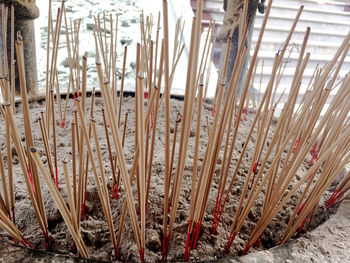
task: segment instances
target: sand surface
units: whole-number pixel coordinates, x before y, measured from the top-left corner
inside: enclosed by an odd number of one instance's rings
[[[229,254],[224,253],[232,222],[249,166],[253,148],[253,138],[247,148],[247,152],[241,166],[216,234],[211,234],[211,228],[222,159],[222,152],[219,158],[197,247],[191,254],[191,260],[210,260],[216,258],[232,257],[238,255],[244,248],[251,232],[259,218],[263,200],[263,192],[260,195],[232,246]],[[147,207],[146,226],[146,260],[150,262],[160,261],[161,254],[164,186],[164,108],[161,106],[157,130],[155,154],[153,163],[149,202]],[[87,198],[86,220],[81,223],[81,232],[88,249],[90,255],[93,259],[110,260],[114,258],[113,247],[97,192],[93,174],[90,167],[86,198]],[[182,261],[184,253],[187,233],[191,183],[195,139],[193,131],[190,139],[184,177],[180,197],[179,205],[168,256],[168,261]],[[15,150],[13,156],[15,178],[16,224],[26,237],[37,249],[44,250],[45,246],[41,231],[30,202],[22,173]],[[46,212],[48,220],[52,251],[57,252],[72,253],[73,241],[69,232],[49,192],[45,182],[41,179]],[[281,236],[301,192],[300,189],[280,211],[264,232],[261,249],[271,247],[279,243]],[[69,161],[70,168],[72,158],[71,147],[70,122],[73,116],[73,101],[70,99],[67,114],[67,121],[65,127],[61,128],[58,119],[56,124],[57,134],[57,145],[59,164],[66,157]],[[124,98],[122,121],[126,112],[129,114],[125,150],[125,155],[129,171],[135,154],[134,143],[134,99],[130,97]],[[102,98],[97,97],[94,114],[96,119],[105,172],[111,196],[112,182],[111,170],[101,111]],[[139,261],[139,253],[133,235],[129,218],[127,216],[121,244],[119,261]],[[47,165],[38,119],[40,112],[44,107],[44,102],[32,102],[30,106],[34,142],[45,165]],[[204,103],[200,136],[199,170],[202,163],[208,138],[205,117],[212,121],[212,105]],[[231,178],[243,143],[251,125],[253,114],[249,113],[247,121],[242,122],[240,126],[229,178]],[[120,198],[111,200],[112,214],[116,231],[118,230],[124,195],[120,188]],[[178,113],[183,111],[183,101],[171,100],[171,140],[173,140],[175,120]],[[6,169],[5,125],[2,118],[0,118],[0,145],[4,156]],[[68,199],[66,193],[62,165],[58,168],[61,193],[68,205]],[[16,119],[24,142],[24,135],[21,104],[17,108]],[[318,225],[328,217],[327,213],[320,208],[316,216],[315,221]],[[297,173],[303,174],[308,168],[305,162]],[[0,231],[0,239],[8,239],[7,234]],[[87,98],[87,112],[90,112],[90,98]],[[137,194],[135,184],[133,189],[135,201]],[[194,121],[192,130],[196,130]],[[325,196],[329,196],[332,192],[327,192]],[[175,154],[175,164],[177,160],[177,154]],[[251,252],[256,249],[252,247]]]

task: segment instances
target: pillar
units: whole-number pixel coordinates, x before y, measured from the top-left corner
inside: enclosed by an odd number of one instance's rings
[[[10,72],[11,48],[11,5],[15,6],[14,7],[14,26],[15,42],[16,40],[16,36],[18,31],[20,31],[23,38],[25,70],[27,91],[30,92],[34,92],[37,88],[38,77],[37,76],[36,51],[35,38],[34,20],[39,16],[39,9],[36,5],[34,0],[0,0],[0,4],[5,4],[8,8],[7,37],[7,50],[9,70]],[[16,93],[20,93],[20,85],[18,73],[17,64],[15,64],[15,73]],[[3,47],[2,24],[0,27],[0,56],[3,64],[4,53],[3,52]],[[15,53],[15,62],[16,60],[16,51]]]

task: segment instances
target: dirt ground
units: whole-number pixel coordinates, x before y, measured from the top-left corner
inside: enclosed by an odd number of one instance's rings
[[[224,253],[236,207],[238,203],[250,162],[254,143],[250,142],[221,220],[215,235],[211,235],[211,229],[219,179],[222,157],[222,152],[219,158],[199,239],[197,249],[192,250],[190,260],[209,260],[236,256],[243,251],[250,234],[259,218],[264,198],[263,193],[260,195],[232,246],[229,254]],[[146,261],[153,262],[160,261],[161,255],[164,185],[164,125],[164,110],[161,106],[157,130],[155,153],[153,164],[149,203],[147,208],[146,223],[146,248],[145,255]],[[109,236],[107,225],[99,199],[92,171],[90,167],[86,198],[86,219],[81,224],[81,232],[91,258],[99,260],[114,260],[113,246]],[[195,139],[193,131],[190,140],[178,210],[168,256],[168,261],[182,261],[186,243],[190,200],[191,179]],[[15,178],[15,203],[16,224],[28,240],[39,250],[44,250],[45,246],[41,231],[31,204],[15,150],[13,150],[13,158]],[[52,252],[72,253],[73,241],[69,232],[51,196],[45,183],[41,178],[44,199],[51,241]],[[262,248],[269,248],[278,244],[301,191],[300,189],[281,210],[265,230],[262,240]],[[72,157],[70,123],[73,117],[73,101],[69,100],[66,123],[63,129],[57,119],[57,145],[59,164],[66,157],[69,161],[70,168]],[[125,155],[129,171],[135,154],[134,141],[134,106],[135,102],[132,97],[124,97],[122,120],[123,127],[124,115],[128,111],[127,135],[125,146]],[[98,128],[98,133],[100,137],[100,145],[104,162],[104,168],[111,196],[113,186],[107,145],[101,112],[102,98],[97,97],[94,114]],[[139,252],[133,236],[129,217],[127,217],[121,243],[119,261],[139,261]],[[44,108],[44,102],[32,102],[30,106],[33,136],[35,144],[44,163],[47,164],[38,118],[40,113]],[[239,157],[240,150],[251,125],[253,113],[249,113],[247,121],[242,122],[240,126],[231,167],[231,176]],[[200,137],[199,170],[203,159],[206,144],[208,140],[205,116],[212,120],[212,104],[204,104]],[[124,197],[123,192],[120,188],[120,198],[111,200],[111,207],[115,230],[118,230]],[[171,141],[173,137],[176,114],[183,111],[183,101],[172,99],[171,104]],[[4,121],[0,117],[0,146],[4,156],[5,168],[7,168],[6,160],[5,129]],[[62,167],[58,167],[60,191],[68,205]],[[20,104],[17,108],[16,119],[24,141],[24,131]],[[329,216],[320,208],[315,219],[316,224],[322,223]],[[306,173],[307,166],[306,161],[297,173]],[[0,231],[0,239],[8,239],[7,233]],[[91,111],[90,98],[87,98],[87,112]],[[135,184],[133,188],[134,197],[138,196]],[[192,131],[196,130],[194,121]],[[175,154],[175,164],[177,160],[177,154]],[[331,190],[325,196],[331,195]],[[250,252],[256,250],[252,248]]]

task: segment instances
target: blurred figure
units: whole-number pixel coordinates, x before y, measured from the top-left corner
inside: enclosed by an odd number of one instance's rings
[[[230,80],[236,59],[238,50],[239,28],[239,16],[243,9],[244,0],[224,0],[224,4],[223,7],[225,11],[225,14],[222,28],[220,30],[217,37],[223,42],[220,59],[220,71],[222,71],[224,66],[225,61],[225,57],[227,46],[227,41],[230,35],[232,38],[230,48],[229,58],[228,63],[226,74],[226,90],[227,90]],[[248,48],[247,56],[245,59],[239,81],[238,94],[240,97],[241,93],[243,84],[244,84],[248,61],[249,57],[249,53],[256,10],[259,10],[260,13],[264,13],[265,9],[265,0],[249,0],[248,10],[247,17],[247,23],[251,23],[249,25],[246,41],[245,39],[245,44]]]

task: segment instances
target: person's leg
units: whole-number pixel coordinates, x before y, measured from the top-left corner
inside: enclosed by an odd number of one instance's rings
[[[239,31],[237,26],[232,36],[231,44],[230,46],[230,50],[227,68],[226,75],[226,92],[228,88],[228,87],[230,83],[231,76],[233,72],[233,70],[235,63],[237,55],[238,49],[238,41]]]

